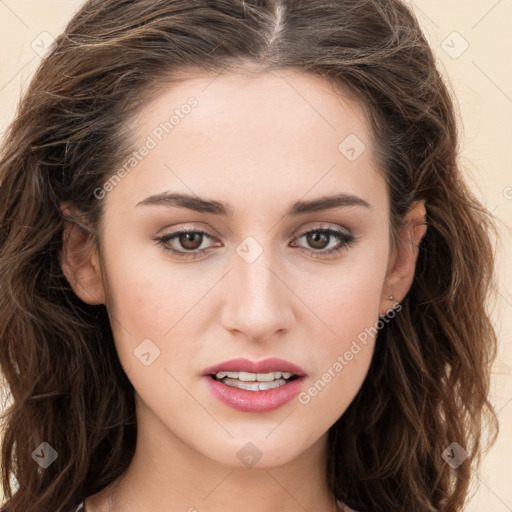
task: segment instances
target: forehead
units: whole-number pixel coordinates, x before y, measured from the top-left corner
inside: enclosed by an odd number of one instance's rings
[[[363,108],[323,77],[290,70],[282,70],[258,75],[230,74],[197,74],[160,90],[153,101],[141,110],[131,124],[136,150],[146,146],[151,148],[118,187],[114,195],[122,194],[133,205],[147,194],[172,190],[213,197],[216,191],[223,195],[237,196],[238,191],[248,191],[270,199],[285,193],[296,199],[309,194],[316,196],[334,192],[363,193],[364,187],[382,187],[384,183],[374,162],[369,130]]]
[[[233,135],[237,132],[247,145],[251,141],[250,136],[259,135],[257,140],[275,141],[275,135],[279,136],[278,141],[286,140],[291,144],[300,136],[317,134],[324,136],[330,132],[331,137],[327,137],[326,144],[343,137],[345,131],[350,130],[362,139],[367,137],[367,124],[361,105],[349,97],[338,84],[335,89],[330,81],[317,75],[291,70],[280,70],[257,75],[233,74],[194,74],[182,75],[180,81],[166,88],[159,85],[157,94],[153,93],[154,100],[141,111],[132,125],[141,142],[143,137],[157,128],[159,124],[171,120],[173,113],[179,116],[171,121],[173,136],[208,133],[210,140],[217,141],[226,131]],[[186,106],[192,97],[197,104],[192,110]]]

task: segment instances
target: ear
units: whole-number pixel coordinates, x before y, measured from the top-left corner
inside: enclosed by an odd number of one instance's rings
[[[64,203],[61,207],[65,220],[65,224],[63,232],[61,258],[61,266],[64,274],[77,296],[85,302],[92,305],[105,304],[105,297],[101,274],[101,270],[95,235],[81,223],[77,221],[78,217],[75,209]]]
[[[411,286],[413,281],[420,243],[427,230],[426,217],[425,201],[421,200],[413,203],[404,218],[404,226],[399,229],[397,244],[390,259],[386,277],[381,298],[380,311],[380,315],[383,316],[397,303],[401,302],[408,292]]]

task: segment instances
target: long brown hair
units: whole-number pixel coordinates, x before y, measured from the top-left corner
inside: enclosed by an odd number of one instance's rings
[[[472,468],[477,468],[483,448],[483,427],[487,425],[493,441],[497,432],[496,416],[488,399],[491,365],[496,353],[496,337],[487,309],[494,282],[493,242],[494,220],[465,185],[458,157],[458,131],[453,97],[436,67],[435,59],[412,11],[398,0],[89,0],[70,22],[52,52],[42,62],[21,101],[0,152],[0,364],[11,394],[11,404],[3,414],[2,479],[9,512],[62,511],[104,488],[125,471],[135,450],[136,434],[133,388],[117,358],[106,307],[86,305],[74,294],[59,265],[65,219],[59,205],[71,201],[84,216],[77,221],[97,232],[104,204],[94,193],[134,149],[128,121],[164,87],[179,79],[180,70],[260,72],[291,68],[321,76],[339,85],[366,108],[378,161],[387,179],[391,201],[390,223],[395,229],[414,200],[426,200],[428,231],[421,242],[414,281],[396,317],[382,328],[366,380],[346,412],[329,430],[326,470],[329,486],[336,497],[358,511],[458,512],[467,498]],[[467,459],[453,469],[441,455],[454,441],[467,452]],[[43,470],[32,454],[46,441],[59,456]],[[19,485],[11,489],[13,476]]]

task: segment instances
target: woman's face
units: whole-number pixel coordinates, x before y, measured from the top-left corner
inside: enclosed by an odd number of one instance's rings
[[[259,467],[281,465],[326,440],[325,434],[347,408],[362,385],[370,365],[378,316],[391,308],[389,281],[390,250],[389,205],[386,184],[375,164],[366,121],[358,105],[342,97],[319,77],[283,72],[250,78],[239,75],[196,76],[160,95],[133,123],[137,157],[97,192],[98,201],[104,201],[104,219],[100,235],[99,287],[88,291],[108,308],[119,358],[136,391],[139,434],[158,437],[160,450],[168,443],[230,466],[246,466],[256,459]],[[223,362],[240,358],[255,362],[276,357],[298,367],[288,373],[304,375],[287,383],[267,370],[290,371],[282,362],[232,377],[234,386],[259,386],[258,382],[273,378],[276,389],[259,391],[242,390],[207,376],[208,369],[237,371]],[[235,378],[250,378],[262,372],[255,382]],[[172,200],[171,193],[188,197]],[[194,231],[187,236],[179,231]]]

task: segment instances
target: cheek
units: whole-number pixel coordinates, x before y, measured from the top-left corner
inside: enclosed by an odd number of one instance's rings
[[[144,387],[159,375],[163,378],[163,382],[169,384],[169,375],[158,370],[170,370],[183,381],[197,357],[198,349],[197,340],[205,339],[205,332],[218,317],[211,314],[213,308],[210,295],[222,275],[214,272],[193,270],[193,265],[171,263],[165,257],[143,248],[134,251],[117,244],[116,258],[107,261],[108,274],[108,307],[116,347],[123,369],[135,385]],[[143,364],[151,362],[147,367]]]
[[[357,336],[361,331],[375,323],[379,316],[382,288],[385,277],[386,261],[362,257],[365,255],[358,254],[356,258],[352,258],[323,275],[319,273],[306,279],[302,278],[295,281],[301,285],[293,288],[308,307],[304,309],[304,315],[309,315],[316,325],[322,328],[323,339],[331,337],[337,348],[341,348],[351,339]]]
[[[107,270],[105,274],[104,284],[107,290],[107,307],[117,351],[125,372],[130,375],[132,369],[138,372],[147,356],[141,358],[138,352],[140,346],[143,354],[149,352],[151,361],[160,359],[164,334],[171,329],[175,321],[183,293],[174,293],[173,289],[182,290],[180,283],[172,282],[172,289],[152,261],[140,250],[132,250],[129,243],[125,240],[115,240],[111,237],[104,251],[104,266]]]
[[[322,424],[327,428],[331,425],[343,414],[359,391],[366,377],[373,355],[378,321],[379,287],[369,283],[365,288],[360,280],[356,282],[355,276],[351,276],[350,285],[348,281],[341,284],[339,289],[333,289],[330,295],[324,296],[324,300],[317,302],[318,317],[323,319],[329,328],[314,322],[316,334],[310,337],[310,345],[304,349],[310,353],[311,366],[314,370],[307,382],[304,390],[298,397],[298,401],[305,409],[304,414],[315,424],[314,418],[322,417]]]
[[[379,309],[381,298],[382,285],[385,275],[386,261],[382,259],[372,261],[361,258],[357,263],[344,265],[336,269],[336,275],[323,282],[323,287],[318,279],[303,283],[300,292],[309,308],[308,313],[310,320],[301,319],[303,323],[307,323],[309,332],[317,334],[310,336],[308,349],[315,372],[304,391],[298,398],[299,403],[326,416],[327,423],[336,421],[351,403],[359,390],[366,376],[372,359],[376,337],[382,325],[379,321]]]

